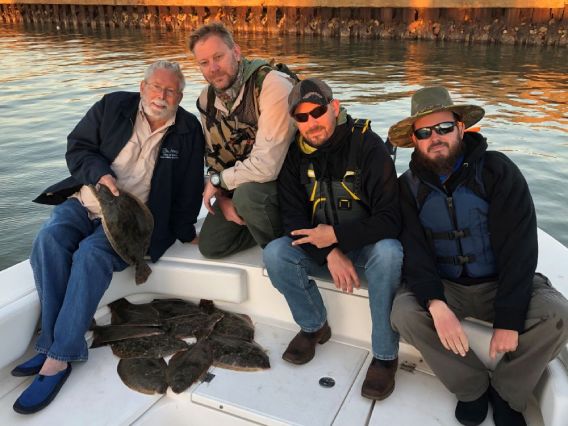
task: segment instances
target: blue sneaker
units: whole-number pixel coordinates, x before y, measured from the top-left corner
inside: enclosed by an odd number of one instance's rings
[[[13,405],[13,409],[20,414],[31,414],[39,411],[47,406],[55,397],[63,385],[70,374],[72,369],[71,365],[69,362],[66,369],[52,376],[38,375],[31,384],[20,396]]]
[[[47,357],[45,354],[40,353],[35,356],[27,361],[15,367],[11,372],[12,375],[17,377],[30,376],[37,374],[41,369]]]

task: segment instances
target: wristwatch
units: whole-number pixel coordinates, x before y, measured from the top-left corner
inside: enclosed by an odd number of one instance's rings
[[[221,177],[219,173],[214,173],[210,175],[210,181],[213,186],[217,188],[219,188],[221,185]]]

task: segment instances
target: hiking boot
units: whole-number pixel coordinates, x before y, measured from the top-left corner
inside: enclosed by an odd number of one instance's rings
[[[455,417],[460,423],[466,426],[476,426],[482,423],[487,416],[489,399],[488,392],[487,391],[474,401],[463,402],[465,401],[458,401],[455,411]]]
[[[493,418],[496,426],[526,426],[526,422],[522,413],[511,408],[508,402],[504,400],[494,388],[490,385],[489,392],[489,396],[493,409]]]
[[[310,361],[315,356],[315,347],[317,343],[323,344],[329,340],[331,336],[331,330],[327,322],[317,331],[313,332],[307,332],[301,331],[292,339],[282,357],[285,360],[294,364],[304,364]]]
[[[381,360],[374,358],[369,366],[361,391],[362,396],[375,400],[382,400],[388,397],[393,392],[395,384],[395,375],[398,364],[398,358],[391,360]]]

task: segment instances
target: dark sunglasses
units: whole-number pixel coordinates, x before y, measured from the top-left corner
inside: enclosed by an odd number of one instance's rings
[[[315,119],[316,119],[322,116],[327,112],[328,106],[326,105],[321,105],[306,113],[296,113],[292,115],[295,120],[295,121],[303,123],[308,121],[309,117],[310,116],[311,116]]]
[[[418,140],[421,140],[430,138],[433,130],[439,135],[445,135],[451,133],[454,129],[457,123],[455,122],[450,121],[446,122],[439,123],[433,126],[425,127],[419,129],[415,129],[413,133]]]

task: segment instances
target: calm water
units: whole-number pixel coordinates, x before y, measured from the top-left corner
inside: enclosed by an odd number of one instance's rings
[[[458,101],[475,103],[486,108],[487,114],[481,125],[492,149],[504,151],[520,166],[531,188],[538,213],[540,227],[568,246],[568,226],[565,215],[568,207],[568,51],[564,49],[517,48],[510,46],[466,46],[457,44],[409,43],[382,41],[345,41],[304,38],[272,38],[257,36],[237,39],[247,56],[276,58],[303,75],[324,78],[353,116],[371,118],[375,132],[385,136],[391,124],[408,115],[410,93],[425,85],[444,84],[455,94]],[[188,82],[182,106],[196,114],[195,100],[204,82],[189,55],[186,45],[186,35],[152,32],[64,32],[53,29],[36,30],[0,25],[0,270],[28,257],[32,240],[40,225],[49,216],[50,208],[30,202],[42,189],[68,175],[64,159],[67,135],[91,105],[105,93],[116,90],[137,90],[145,68],[149,63],[162,58],[176,60],[182,64]],[[398,150],[397,168],[400,173],[406,169],[410,152]]]

